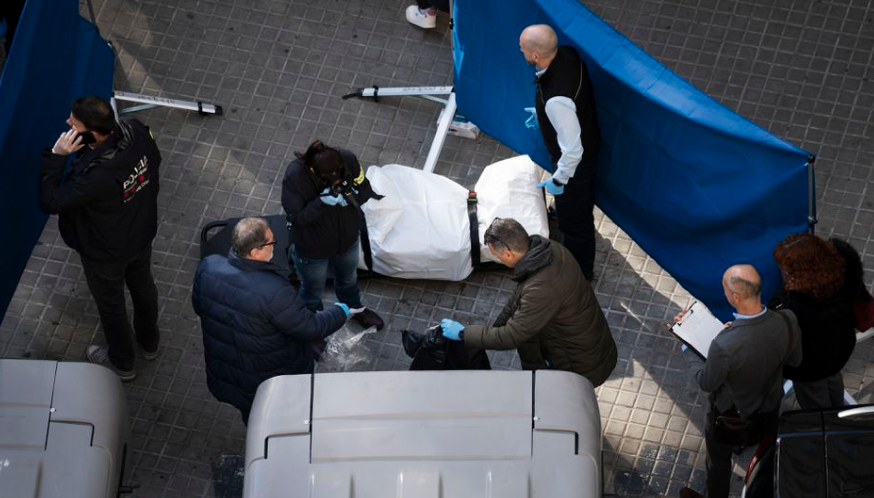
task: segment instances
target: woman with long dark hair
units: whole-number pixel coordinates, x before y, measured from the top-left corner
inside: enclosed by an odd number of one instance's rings
[[[841,371],[852,354],[856,341],[853,307],[864,286],[861,260],[855,249],[846,242],[836,239],[824,240],[814,235],[805,233],[790,235],[775,247],[774,256],[783,276],[783,288],[779,296],[772,302],[773,307],[789,309],[795,313],[801,330],[803,359],[798,367],[785,367],[783,376],[793,381],[798,402],[803,409],[843,406],[844,385]]]

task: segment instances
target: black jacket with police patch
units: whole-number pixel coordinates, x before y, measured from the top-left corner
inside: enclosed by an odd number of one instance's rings
[[[148,128],[136,119],[120,121],[107,141],[94,149],[87,146],[80,151],[65,178],[63,171],[68,158],[45,150],[41,175],[40,202],[43,211],[50,214],[59,214],[59,229],[66,244],[88,259],[116,259],[128,257],[147,247],[154,239],[157,229],[157,202],[161,156]]]
[[[321,202],[320,193],[325,187],[305,166],[302,159],[296,158],[289,164],[283,181],[282,194],[282,204],[288,221],[292,226],[291,241],[302,258],[326,259],[345,253],[358,239],[360,223],[360,211],[353,206],[330,206]],[[338,149],[345,167],[345,177],[358,191],[356,198],[361,205],[371,198],[380,198],[373,191],[357,158],[350,151]]]

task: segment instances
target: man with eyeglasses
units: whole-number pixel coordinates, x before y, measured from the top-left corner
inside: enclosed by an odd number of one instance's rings
[[[484,234],[484,241],[493,255],[505,265],[513,269],[510,278],[518,282],[516,289],[492,326],[471,325],[466,327],[458,322],[448,319],[441,320],[443,336],[451,340],[463,341],[467,347],[477,349],[509,350],[517,348],[524,370],[555,369],[574,372],[584,376],[596,387],[605,382],[617,363],[617,349],[605,317],[590,285],[581,272],[576,261],[567,249],[560,244],[537,235],[530,236],[517,220],[496,218]]]
[[[192,294],[193,307],[201,319],[208,386],[211,393],[220,401],[227,402],[240,410],[246,424],[257,387],[265,380],[275,376],[310,373],[314,372],[314,359],[309,352],[309,344],[321,341],[342,327],[350,313],[349,307],[341,303],[319,312],[309,310],[293,285],[279,273],[279,267],[271,262],[276,241],[265,218],[243,218],[235,227],[232,234],[232,247],[227,257],[216,255],[205,258],[197,268]]]

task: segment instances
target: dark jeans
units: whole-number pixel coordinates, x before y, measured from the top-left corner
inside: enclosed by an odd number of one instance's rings
[[[126,259],[104,261],[90,260],[83,257],[82,263],[87,282],[98,309],[108,348],[109,359],[116,368],[123,370],[133,370],[135,357],[130,324],[127,315],[124,290],[126,284],[131,295],[134,311],[133,329],[138,343],[144,350],[153,351],[158,347],[159,333],[157,325],[158,313],[158,300],[157,289],[150,269],[151,245],[136,254]]]
[[[339,255],[325,259],[314,259],[301,257],[293,247],[291,252],[292,262],[300,279],[300,294],[309,310],[318,311],[322,309],[322,295],[324,291],[328,274],[329,265],[333,268],[334,288],[337,299],[351,308],[358,308],[362,306],[357,280],[357,268],[359,260],[359,242],[356,238],[355,243],[348,249]]]
[[[705,428],[706,460],[705,465],[707,473],[705,495],[709,498],[725,498],[729,497],[731,475],[733,446],[715,441],[713,435],[714,420],[721,414],[711,403],[706,413]],[[769,428],[765,431],[772,435],[776,434],[779,409],[774,411],[759,415],[760,422]],[[730,413],[737,417],[736,412],[732,409]],[[731,414],[726,411],[726,415]]]
[[[432,7],[445,12],[449,12],[449,0],[416,0],[417,5],[419,9],[424,10],[428,9]]]
[[[592,281],[595,252],[595,234],[593,210],[594,206],[594,191],[593,184],[595,167],[595,163],[579,163],[574,176],[568,182],[563,193],[554,197],[559,228],[564,236],[564,245],[571,253],[579,265],[585,278]]]

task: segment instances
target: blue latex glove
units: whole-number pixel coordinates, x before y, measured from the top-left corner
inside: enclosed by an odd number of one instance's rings
[[[464,326],[458,322],[448,319],[442,319],[441,322],[442,334],[445,338],[456,341],[461,341],[460,333],[464,330]]]
[[[327,205],[332,206],[340,205],[340,206],[344,207],[348,205],[346,201],[343,197],[338,194],[336,195],[332,195],[329,188],[325,188],[320,194],[320,198],[321,202]]]
[[[338,302],[333,304],[339,307],[344,311],[346,318],[350,317],[351,313],[350,309],[347,305],[343,303]]]
[[[561,195],[564,191],[565,185],[557,185],[551,178],[541,183],[536,185],[537,188],[546,188],[547,192],[552,195],[555,196]]]
[[[539,125],[537,117],[536,110],[534,107],[527,107],[523,110],[532,114],[525,120],[525,125],[527,129],[539,129]]]

